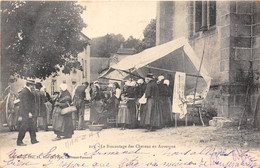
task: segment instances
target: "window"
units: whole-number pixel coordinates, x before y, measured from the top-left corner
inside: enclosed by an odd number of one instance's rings
[[[83,59],[81,60],[82,62],[82,72],[83,70],[82,74],[82,78],[84,78],[84,68],[85,70],[84,66],[85,68]]]
[[[85,60],[84,59],[85,63],[84,71],[85,73],[85,77],[87,77],[87,61]]]
[[[202,23],[202,2],[200,1],[196,1],[195,4],[195,32],[201,31],[200,30]]]
[[[209,26],[217,25],[216,24],[216,1],[209,1],[209,24],[210,22]]]
[[[51,94],[53,95],[56,90],[56,79],[52,79],[51,84]]]
[[[76,87],[77,83],[74,79],[72,82],[72,85],[73,91]]]
[[[75,74],[77,73],[77,70],[74,68],[73,67],[72,73]]]
[[[195,32],[204,31],[208,30],[208,28],[215,25],[216,23],[216,1],[195,1]]]

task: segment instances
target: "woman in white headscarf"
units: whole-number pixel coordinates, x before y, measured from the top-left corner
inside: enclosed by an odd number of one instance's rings
[[[45,99],[46,115],[47,115],[46,118],[47,129],[46,131],[48,130],[48,126],[51,122],[52,114],[52,102],[51,98],[49,94],[46,90],[46,88],[44,85],[41,89],[41,91],[45,97],[47,99]]]
[[[163,84],[164,84],[164,91],[165,101],[163,102],[164,110],[165,110],[163,116],[164,122],[166,127],[167,126],[171,126],[172,122],[172,112],[171,99],[172,91],[169,86],[170,82],[170,81],[166,79]]]
[[[90,121],[94,123],[105,124],[104,118],[100,118],[100,117],[104,110],[104,100],[105,96],[100,86],[98,81],[95,81],[93,84],[91,91],[91,102],[90,117]],[[100,120],[103,119],[102,121]]]
[[[62,136],[65,138],[71,138],[74,133],[72,117],[72,113],[64,114],[66,115],[61,115],[61,110],[67,107],[68,107],[71,102],[71,95],[67,89],[67,85],[65,84],[61,84],[60,87],[60,93],[55,103],[55,107],[53,113],[53,127],[54,133],[58,136],[53,140],[60,140]]]
[[[163,127],[164,127],[168,126],[170,118],[171,118],[169,114],[170,114],[168,106],[165,106],[165,104],[168,100],[167,93],[167,89],[165,84],[164,86],[165,77],[161,75],[162,76],[158,76],[157,85],[158,83],[159,95],[159,108],[161,111],[162,115],[162,119],[161,123]]]

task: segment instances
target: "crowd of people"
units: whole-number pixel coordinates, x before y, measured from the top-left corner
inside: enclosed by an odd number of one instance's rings
[[[19,93],[19,97],[20,101],[19,104],[18,121],[20,126],[17,141],[17,146],[25,146],[23,140],[27,131],[30,133],[31,143],[34,144],[39,142],[36,137],[36,132],[38,132],[38,129],[42,129],[48,132],[48,126],[51,118],[54,133],[57,137],[52,140],[58,140],[62,139],[71,138],[74,133],[74,129],[82,129],[84,120],[84,105],[85,91],[88,86],[88,82],[84,82],[81,86],[78,86],[75,90],[73,98],[68,90],[68,86],[64,83],[59,86],[60,90],[56,92],[51,96],[46,92],[46,88],[39,82],[35,83],[35,81],[31,80],[27,80],[26,85]],[[67,113],[63,114],[62,110],[74,104],[76,108],[76,112]]]
[[[133,129],[134,128],[144,128],[148,131],[153,131],[159,128],[171,126],[172,122],[172,114],[171,107],[172,91],[169,85],[170,82],[163,76],[154,77],[150,72],[144,79],[140,79],[136,81],[133,80],[124,82],[120,88],[119,84],[115,82],[109,85],[107,91],[103,92],[100,88],[97,81],[93,84],[91,92],[92,98],[92,104],[90,120],[99,123],[105,123],[102,111],[106,111],[107,113],[115,116],[117,125],[123,130],[127,128]]]
[[[138,128],[144,128],[148,131],[153,131],[159,128],[170,126],[172,122],[171,109],[171,105],[172,91],[169,86],[169,81],[162,76],[155,78],[152,74],[148,74],[144,79],[140,79],[136,81],[130,80],[120,84],[117,81],[109,85],[105,92],[99,85],[98,80],[93,83],[84,82],[71,93],[68,90],[68,86],[63,82],[59,87],[59,92],[55,92],[52,96],[46,91],[46,87],[39,82],[36,83],[32,80],[27,80],[26,85],[19,93],[19,104],[18,121],[20,124],[17,142],[17,146],[24,146],[23,140],[26,132],[29,131],[32,144],[40,142],[36,138],[36,132],[40,129],[48,131],[48,125],[51,124],[56,138],[52,140],[59,140],[63,138],[71,138],[74,133],[74,130],[82,130],[87,129],[84,120],[85,104],[86,96],[89,96],[89,103],[91,108],[90,113],[90,121],[93,123],[106,123],[108,117],[113,116],[115,117],[116,123],[123,130],[127,128],[131,129]],[[77,111],[68,113],[62,114],[63,109],[73,105]]]
[[[17,146],[25,146],[23,140],[27,131],[30,133],[31,143],[34,144],[39,142],[36,137],[36,133],[40,128],[48,132],[48,126],[51,118],[54,133],[57,137],[52,140],[57,140],[71,138],[74,133],[74,130],[82,130],[86,129],[84,118],[86,97],[88,97],[90,109],[90,122],[95,123],[102,124],[107,122],[107,118],[114,117],[115,119],[116,126],[119,126],[121,130],[139,128],[144,128],[148,132],[165,127],[168,127],[172,125],[172,101],[173,91],[169,85],[170,81],[161,75],[156,78],[153,74],[148,73],[145,79],[141,78],[136,81],[132,79],[121,83],[115,82],[113,84],[109,84],[105,90],[101,88],[98,81],[92,83],[84,82],[71,93],[68,91],[68,87],[64,82],[59,86],[60,90],[51,96],[46,92],[46,88],[39,82],[36,83],[32,80],[27,80],[26,85],[19,93],[19,109],[18,120],[20,124],[17,142]],[[75,106],[75,111],[67,113],[63,113],[63,110],[71,106]],[[255,125],[259,126],[259,120],[256,120]],[[256,118],[259,118],[258,113],[256,112]],[[259,110],[258,105],[255,111]]]

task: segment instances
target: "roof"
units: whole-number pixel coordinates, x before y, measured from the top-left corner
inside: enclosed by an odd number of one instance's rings
[[[90,43],[91,39],[85,35],[85,34],[81,32],[80,34],[82,39],[86,40],[89,45]]]
[[[152,69],[146,66],[154,67],[158,69],[162,69],[174,71],[184,72],[188,74],[196,76],[198,74],[203,77],[204,81],[204,88],[206,83],[207,88],[209,88],[211,78],[208,72],[203,65],[200,68],[200,64],[201,60],[197,56],[188,42],[187,38],[180,38],[175,40],[147,49],[139,53],[134,55],[128,56],[122,60],[118,63],[114,65],[105,73],[101,77],[122,77],[124,78],[128,75],[122,74],[124,75],[119,76],[117,72],[118,70],[123,71],[130,71],[143,77]],[[191,79],[186,81],[191,82],[191,87],[196,82],[192,79],[197,79],[193,77]]]
[[[136,53],[136,50],[133,48],[119,48],[116,54],[121,55],[131,55]]]
[[[115,54],[111,56],[110,59],[110,66],[112,66],[116,64],[128,56],[130,55],[121,55]]]

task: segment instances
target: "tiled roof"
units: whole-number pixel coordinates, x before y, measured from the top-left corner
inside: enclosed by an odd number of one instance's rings
[[[119,48],[117,52],[118,55],[131,55],[136,53],[136,50],[132,48]]]

